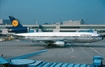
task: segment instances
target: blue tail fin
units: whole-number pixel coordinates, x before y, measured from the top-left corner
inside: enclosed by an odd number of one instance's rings
[[[19,22],[19,21],[12,16],[9,16],[9,18],[13,27],[5,27],[9,29],[10,29],[9,32],[20,33],[24,33],[28,32],[28,28],[27,27],[23,27]]]
[[[11,23],[13,27],[21,27],[19,28],[23,27],[19,22],[19,21],[12,16],[9,16]]]

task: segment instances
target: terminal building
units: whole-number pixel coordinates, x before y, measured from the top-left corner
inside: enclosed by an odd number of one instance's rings
[[[34,25],[24,25],[22,26],[29,27],[31,29],[38,30],[44,32],[74,32],[80,30],[86,30],[93,29],[97,31],[99,33],[103,35],[104,34],[105,36],[105,24],[88,24],[84,23],[83,19],[79,20],[70,20],[61,22],[57,22],[53,24],[46,23],[41,25],[36,24]],[[10,20],[4,19],[3,21],[1,18],[0,23],[0,32],[3,28],[4,29],[7,27],[11,27],[11,23]]]

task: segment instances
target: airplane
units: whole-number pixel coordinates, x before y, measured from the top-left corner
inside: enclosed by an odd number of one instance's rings
[[[13,27],[8,27],[8,29],[11,29],[9,30],[16,33],[14,34],[13,35],[18,37],[19,39],[28,40],[32,42],[37,41],[41,41],[45,43],[46,43],[46,47],[50,47],[54,45],[59,46],[65,46],[66,43],[90,43],[99,41],[104,39],[104,37],[97,33],[97,31],[91,29],[87,30],[80,30],[76,32],[34,32],[28,33],[29,29],[30,28],[24,27],[22,26],[17,19],[16,20],[13,16],[9,16],[10,19]]]
[[[13,34],[18,37],[18,39],[26,40],[33,41],[41,41],[45,43],[46,45],[44,46],[48,47],[51,47],[55,45],[58,46],[65,46],[66,43],[90,43],[100,41],[104,39],[105,38],[96,32],[97,31],[91,30],[84,30],[86,31],[81,30],[80,31],[74,32],[43,32],[29,33],[25,33]]]

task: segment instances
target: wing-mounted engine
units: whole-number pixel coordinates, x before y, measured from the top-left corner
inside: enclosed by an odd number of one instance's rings
[[[58,46],[64,46],[65,44],[65,42],[63,41],[55,41],[54,44]]]

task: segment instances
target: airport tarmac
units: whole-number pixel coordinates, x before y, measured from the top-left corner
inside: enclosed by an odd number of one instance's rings
[[[0,54],[3,54],[3,57],[6,58],[10,58],[26,54],[41,50],[45,49],[49,50],[47,52],[40,54],[39,55],[28,58],[28,59],[39,60],[45,61],[48,62],[57,62],[72,63],[77,63],[84,64],[82,63],[88,64],[92,64],[93,60],[93,56],[102,56],[104,59],[105,57],[105,40],[103,40],[101,41],[88,44],[80,43],[76,43],[66,44],[69,45],[65,47],[61,47],[45,48],[43,45],[45,44],[38,43],[34,44],[36,43],[25,42],[15,41],[10,41],[0,42]],[[103,61],[105,65],[105,59]]]

